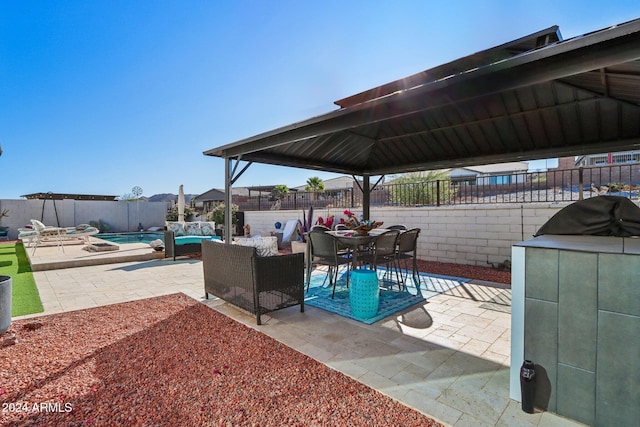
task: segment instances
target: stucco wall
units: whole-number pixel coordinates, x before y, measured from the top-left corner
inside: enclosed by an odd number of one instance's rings
[[[8,217],[0,219],[0,225],[9,227],[9,239],[15,239],[18,233],[18,229],[30,223],[30,219],[42,220],[46,225],[69,227],[80,224],[100,221],[107,222],[113,232],[136,231],[139,222],[146,228],[154,226],[164,226],[168,205],[164,202],[89,201],[59,200],[54,201],[48,200],[44,203],[40,200],[0,200],[0,210],[8,209]]]
[[[371,218],[382,222],[386,225],[403,224],[410,228],[419,227],[421,232],[418,242],[418,258],[427,260],[486,266],[488,262],[501,262],[511,258],[511,246],[529,238],[552,216],[568,203],[534,203],[523,205],[505,204],[407,208],[371,208]],[[303,211],[284,211],[245,211],[245,223],[250,224],[252,233],[273,231],[276,220],[283,224],[289,219],[303,219]],[[323,209],[314,211],[314,220],[319,216],[335,215],[339,219],[342,215],[342,210],[329,210]],[[362,211],[354,209],[358,216]]]

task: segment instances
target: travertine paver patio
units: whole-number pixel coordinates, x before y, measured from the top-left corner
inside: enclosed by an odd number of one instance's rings
[[[256,326],[254,317],[218,299],[204,300],[202,266],[200,260],[182,259],[177,261],[157,260],[88,266],[35,272],[34,276],[47,314],[88,308],[178,292],[182,292],[233,318],[274,338],[448,425],[457,426],[574,426],[581,425],[549,413],[527,414],[521,411],[519,403],[509,399],[510,314],[486,308],[486,297],[504,290],[474,285],[440,295],[401,314],[369,326],[307,305],[304,313],[293,307],[263,317],[264,326]],[[480,297],[478,302],[471,297]]]

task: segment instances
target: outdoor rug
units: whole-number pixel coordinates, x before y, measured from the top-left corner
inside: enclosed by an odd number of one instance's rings
[[[386,270],[378,267],[378,274],[380,281],[380,293],[379,308],[376,316],[364,319],[353,315],[349,304],[349,291],[346,285],[346,277],[344,272],[340,278],[339,277],[334,299],[330,298],[334,289],[329,286],[325,271],[317,270],[312,274],[310,288],[305,295],[305,304],[312,306],[367,324],[372,324],[419,303],[422,303],[428,299],[469,281],[468,279],[420,273],[418,284],[414,283],[410,273],[406,279],[407,290],[399,291],[398,284],[385,279]]]

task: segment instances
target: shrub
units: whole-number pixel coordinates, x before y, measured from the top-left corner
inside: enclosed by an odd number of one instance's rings
[[[437,203],[437,184],[439,179],[440,189],[440,200],[441,202],[450,200],[454,194],[455,190],[451,187],[447,171],[430,171],[425,173],[410,173],[393,180],[393,184],[391,187],[391,198],[394,203],[400,205],[433,205]]]
[[[106,222],[100,219],[101,220],[95,221],[91,221],[90,220],[89,225],[96,228],[102,233],[108,232],[112,230],[112,227]]]
[[[171,210],[167,213],[166,218],[167,221],[177,221],[178,219],[178,206],[174,205]],[[185,205],[184,214],[185,221],[187,221],[191,220],[194,214],[194,210],[190,207]]]
[[[219,203],[212,212],[207,215],[207,220],[212,221],[216,223],[216,225],[225,225],[225,203]],[[233,225],[237,224],[237,213],[239,208],[237,204],[232,204],[231,211],[232,209],[232,223]]]

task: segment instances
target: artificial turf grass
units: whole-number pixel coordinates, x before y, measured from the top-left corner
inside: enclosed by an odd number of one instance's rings
[[[38,291],[24,247],[21,243],[8,243],[6,244],[0,244],[0,275],[10,276],[12,280],[12,317],[42,312],[44,311],[42,303],[40,299]]]

